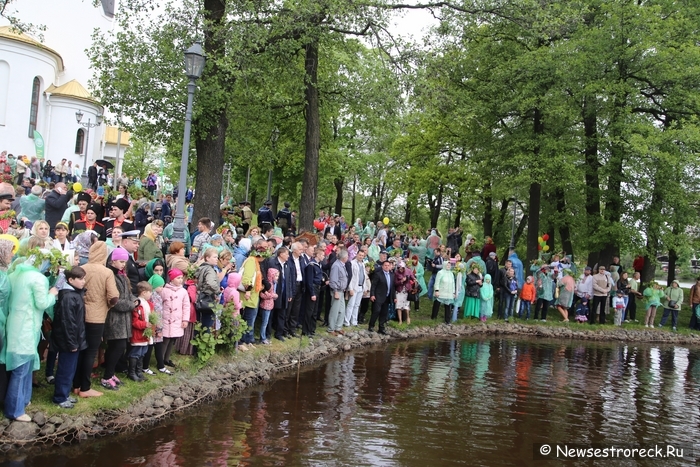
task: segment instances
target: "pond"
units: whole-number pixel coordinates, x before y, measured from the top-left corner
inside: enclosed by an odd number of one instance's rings
[[[234,399],[213,402],[149,431],[89,442],[2,464],[16,466],[199,466],[472,466],[555,465],[535,458],[534,443],[614,444],[628,447],[673,442],[686,447],[685,459],[664,460],[662,465],[694,465],[689,448],[700,439],[700,349],[669,346],[587,343],[488,338],[427,341],[393,344],[386,347],[346,354],[313,367],[303,368],[298,383],[296,374],[288,374],[264,386],[253,387]],[[659,459],[570,461],[569,465],[659,465]]]

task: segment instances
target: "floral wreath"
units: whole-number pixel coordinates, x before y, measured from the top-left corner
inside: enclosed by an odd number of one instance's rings
[[[12,219],[15,218],[16,214],[17,213],[13,210],[10,210],[0,213],[0,220]]]

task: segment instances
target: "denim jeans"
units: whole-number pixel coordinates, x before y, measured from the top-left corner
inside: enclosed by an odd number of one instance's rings
[[[519,314],[519,318],[523,318],[523,312],[526,311],[525,319],[529,319],[530,315],[531,307],[531,302],[527,300],[521,300],[521,304]]]
[[[10,419],[14,419],[24,414],[26,407],[31,400],[32,392],[32,377],[33,359],[29,359],[29,361],[12,370],[10,375],[7,392],[5,400],[4,409],[6,417]]]
[[[53,402],[58,403],[65,402],[69,396],[72,386],[73,379],[75,375],[78,363],[80,353],[76,351],[77,352],[59,352],[57,370],[54,384],[55,386]]]
[[[243,335],[242,340],[243,343],[250,344],[254,342],[254,326],[258,311],[258,308],[252,308],[246,307],[243,312],[243,316],[246,321],[248,328],[245,334]]]
[[[266,310],[261,308],[260,310],[262,323],[261,324],[260,337],[261,341],[269,340],[269,336],[267,334],[266,329],[272,310]]]
[[[429,281],[427,295],[429,300],[433,301],[433,295],[435,279],[437,272],[433,272]]]
[[[679,310],[667,308],[664,308],[663,314],[659,324],[659,326],[664,326],[670,314],[672,319],[672,327],[675,328],[677,327],[678,316]]]
[[[502,301],[504,306],[502,311],[503,313],[503,319],[509,319],[512,312],[513,304],[516,297],[517,296],[510,293],[506,293],[501,295]]]
[[[148,350],[149,345],[132,345],[128,356],[130,358],[143,358],[146,354]]]

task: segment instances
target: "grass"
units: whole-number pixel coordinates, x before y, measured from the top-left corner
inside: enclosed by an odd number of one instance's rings
[[[77,415],[84,414],[94,414],[101,411],[123,409],[152,391],[180,381],[197,374],[201,369],[192,357],[176,354],[172,357],[178,368],[172,377],[158,372],[153,376],[148,376],[148,381],[141,383],[130,381],[122,374],[118,375],[124,384],[118,391],[103,390],[99,384],[99,379],[93,380],[93,388],[104,392],[102,397],[82,399],[71,410],[61,409],[51,401],[54,387],[45,382],[44,362],[36,375],[42,387],[33,389],[32,404],[29,409],[30,414],[36,411],[44,412],[48,417],[61,414]],[[207,363],[204,368],[217,366],[232,361],[252,361],[271,353],[291,353],[298,350],[300,345],[306,348],[310,342],[307,337],[300,339],[287,339],[284,343],[272,338],[272,345],[256,345],[256,349],[246,352],[239,352],[233,355],[217,354]],[[436,320],[431,320],[432,302],[425,296],[420,299],[420,310],[410,312],[411,324],[392,321],[388,324],[390,328],[403,331],[421,327],[434,327],[444,323],[444,307],[440,306],[440,314]],[[611,314],[607,316],[607,324],[603,325],[578,324],[574,322],[563,323],[559,312],[550,307],[547,323],[532,320],[511,319],[512,323],[552,327],[568,326],[572,329],[591,330],[610,330],[614,328]],[[691,312],[690,307],[684,303],[679,314],[679,335],[690,335],[697,332],[688,328]],[[640,323],[624,323],[622,328],[628,330],[649,330]],[[456,323],[470,325],[479,325],[480,321],[476,319],[459,319]],[[637,318],[643,322],[644,316],[643,303],[638,301],[638,309]],[[670,332],[671,326],[669,321],[663,329],[656,328],[654,332]],[[327,336],[326,329],[318,325],[317,334],[321,337]],[[349,331],[367,329],[367,324],[349,328]],[[659,323],[663,310],[657,310],[655,325]],[[493,317],[488,322],[504,322]],[[101,376],[102,368],[94,371]],[[688,297],[688,290],[684,290],[684,295]],[[369,321],[369,312],[364,320]],[[152,369],[156,368],[152,360]]]

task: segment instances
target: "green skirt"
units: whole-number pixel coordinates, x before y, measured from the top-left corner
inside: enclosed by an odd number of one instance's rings
[[[464,317],[466,318],[470,317],[479,318],[480,316],[480,299],[475,297],[466,297],[464,311]]]

